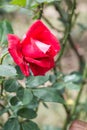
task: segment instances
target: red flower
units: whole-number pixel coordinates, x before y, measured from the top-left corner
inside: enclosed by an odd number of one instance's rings
[[[22,72],[25,76],[29,76],[30,69],[36,77],[36,75],[43,75],[49,70],[54,67],[54,57],[60,50],[60,46],[59,42],[56,38],[40,20],[37,20],[30,28],[23,39],[21,40],[16,36],[12,34],[8,34],[8,50],[12,57],[13,57],[14,61],[20,68]]]

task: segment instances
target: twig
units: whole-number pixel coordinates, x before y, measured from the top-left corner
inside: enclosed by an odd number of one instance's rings
[[[65,33],[62,43],[62,47],[63,46],[59,56],[56,62],[57,64],[59,62],[64,52],[68,38],[70,42],[71,39],[70,34],[70,33],[72,26],[72,20],[76,6],[76,0],[74,0],[73,5],[71,12],[71,13],[68,18],[69,25],[67,25],[67,23],[67,22],[63,15],[59,6],[59,4],[58,6],[56,2],[55,6],[56,10],[57,10],[62,18],[64,23],[66,23],[66,24],[64,24],[68,26],[66,26]],[[67,126],[71,119],[71,117],[70,112],[68,115],[68,112],[65,106],[64,107],[65,109],[67,114],[67,118],[66,118],[64,126],[63,125],[63,130],[66,130],[67,128]],[[75,110],[75,109],[74,108],[74,110]]]
[[[3,80],[4,82],[3,78],[2,81],[0,85],[1,86],[1,90],[0,95],[3,96],[3,88],[4,90],[3,85]]]
[[[65,33],[63,34],[65,34],[63,39],[62,42],[62,48],[58,58],[56,61],[56,63],[58,63],[63,55],[67,42],[68,38],[69,38],[70,32],[72,28],[72,20],[76,6],[76,0],[74,0],[71,12],[68,17],[68,20],[65,19],[60,7],[58,3],[56,1],[54,4],[56,9],[59,13],[65,25]],[[69,24],[68,25],[68,23],[69,23]]]
[[[80,73],[82,68],[83,69],[84,68],[83,76],[85,79],[85,74],[86,76],[85,71],[84,64],[85,66],[85,62],[82,56],[80,55],[75,46],[71,36],[70,33],[72,26],[72,20],[76,6],[76,0],[74,0],[73,5],[71,12],[71,13],[68,18],[68,21],[64,18],[63,14],[62,14],[60,6],[56,3],[55,2],[55,7],[59,13],[63,20],[64,24],[65,27],[66,25],[65,33],[62,44],[63,46],[62,51],[59,57],[60,58],[58,58],[56,63],[59,62],[59,61],[61,58],[65,49],[65,47],[68,40],[72,48],[75,52],[78,57],[80,65]],[[70,113],[70,110],[68,108],[64,103],[63,107],[65,108],[67,115],[67,116],[63,129],[64,130],[68,129],[67,128],[67,126],[72,119],[72,116],[76,114],[75,113],[77,108],[77,106],[79,102],[80,97],[82,93],[84,82],[81,84],[81,88],[77,96],[74,107],[72,113]],[[60,31],[52,25],[49,21],[49,20],[44,17],[43,16],[44,19],[50,26],[52,28],[58,32]],[[70,25],[68,25],[68,22],[69,22]],[[82,67],[83,64],[83,68]],[[56,73],[56,70],[55,71]]]
[[[53,26],[51,22],[43,15],[42,17],[51,28],[58,32],[62,32],[64,31],[60,30]]]
[[[4,59],[9,53],[7,51],[0,59],[0,63],[1,65]]]
[[[84,88],[83,85],[84,87],[84,82],[83,82],[80,87],[82,88],[80,89],[76,99],[74,107],[72,111],[72,115],[71,113],[72,116],[75,115],[76,109],[79,103],[79,100],[81,95]],[[87,65],[85,65],[83,75],[83,80],[85,80],[87,75]]]
[[[78,57],[80,66],[79,70],[81,71],[79,72],[83,72],[83,70],[85,63],[83,56],[79,54],[79,53],[75,46],[72,38],[71,35],[70,35],[68,39],[70,44],[70,45]]]
[[[72,111],[70,115],[67,115],[67,117],[65,121],[65,123],[63,127],[63,130],[66,130],[67,129],[67,125],[70,123],[73,118],[73,115],[74,117],[77,109],[77,105],[78,106],[81,95],[84,88],[84,83],[81,83],[81,87],[80,85],[81,89],[80,88],[79,92],[76,99],[75,104]],[[84,68],[83,77],[83,79],[85,79],[87,74],[87,64]],[[76,118],[76,117],[75,116],[75,118]]]
[[[83,56],[80,55],[75,46],[72,38],[70,34],[68,40],[72,48],[75,52],[79,60],[80,66],[80,71],[82,71],[82,69],[84,66],[84,61]],[[50,27],[58,32],[62,32],[64,31],[60,30],[53,26],[51,22],[43,15],[42,17]],[[83,66],[83,67],[82,68],[82,66]],[[55,69],[55,68],[54,67],[54,69]]]
[[[38,6],[39,12],[38,20],[39,19],[41,19],[43,12],[44,3],[42,3]]]

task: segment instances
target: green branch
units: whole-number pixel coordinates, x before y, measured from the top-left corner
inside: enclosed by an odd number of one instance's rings
[[[0,59],[0,63],[1,65],[4,59],[9,53],[7,51]]]
[[[38,19],[41,19],[42,17],[43,11],[44,3],[41,3],[41,5],[40,3],[38,7],[39,11]]]
[[[64,27],[65,25],[65,30],[64,34],[65,34],[62,41],[62,48],[58,58],[56,62],[56,63],[60,61],[60,60],[63,55],[67,42],[68,39],[72,28],[72,21],[73,17],[76,7],[76,0],[74,0],[71,12],[69,13],[67,21],[64,17],[64,13],[63,15],[62,10],[59,5],[58,2],[54,2],[54,5],[56,9],[59,13],[63,21]]]
[[[81,89],[80,88],[79,92],[76,99],[74,107],[72,111],[71,116],[75,115],[76,110],[79,103],[80,98],[83,90],[84,88],[84,82],[80,85]],[[83,75],[83,80],[85,80],[87,76],[87,65],[85,65]]]
[[[76,47],[75,46],[72,38],[71,35],[70,35],[68,39],[70,44],[70,45],[76,54],[78,58],[79,62],[80,67],[79,65],[79,71],[82,72],[83,72],[84,64],[85,66],[85,61],[83,57],[83,55],[80,55]]]

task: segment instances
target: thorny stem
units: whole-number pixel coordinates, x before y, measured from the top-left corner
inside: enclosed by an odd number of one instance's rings
[[[0,63],[1,65],[5,57],[6,56],[9,54],[8,52],[4,54],[0,59]]]
[[[62,42],[62,48],[58,58],[56,62],[57,63],[58,63],[63,55],[67,42],[68,38],[69,38],[70,32],[72,28],[72,20],[76,6],[76,0],[74,0],[72,7],[72,9],[68,17],[68,20],[65,19],[60,7],[58,3],[56,1],[54,4],[56,9],[59,13],[61,17],[63,20],[65,27],[65,33],[63,34],[65,34],[63,39]]]
[[[0,85],[1,87],[0,97],[4,96],[3,95],[3,84],[4,78],[3,78]],[[0,60],[0,64],[2,64],[3,61],[6,55],[7,57],[8,53],[9,52],[6,53],[2,56]],[[5,109],[5,106],[4,105],[0,103],[0,107],[4,109]],[[7,111],[9,117],[11,115],[9,111]]]
[[[70,45],[75,52],[79,60],[80,66],[79,70],[82,71],[83,66],[82,68],[83,65],[84,67],[84,61],[83,56],[81,56],[77,50],[77,48],[75,46],[71,35],[70,34],[68,40],[70,44]],[[44,16],[42,16],[42,17],[50,27],[58,32],[62,32],[64,31],[60,30],[53,26],[51,22]],[[55,68],[54,67],[54,71],[57,73]],[[57,62],[56,61],[56,63],[57,63]],[[58,65],[59,65],[59,64],[58,63]]]
[[[67,119],[66,120],[63,128],[63,130],[66,130],[67,129],[67,126],[71,120],[72,116],[75,115],[76,109],[77,107],[79,102],[80,97],[82,93],[82,90],[83,90],[83,85],[84,85],[83,83],[81,84],[81,88],[79,92],[76,99],[75,104],[72,113],[69,115],[67,114]],[[62,50],[62,53],[60,54],[60,57],[58,58],[58,62],[62,55],[66,45],[67,39],[69,39],[70,44],[76,53],[78,57],[79,57],[80,65],[81,66],[81,63],[84,63],[83,58],[80,56],[73,43],[71,36],[69,34],[66,34],[66,37],[64,38],[64,42],[65,43]],[[74,11],[75,10],[75,6],[76,6],[76,1],[74,0],[73,6],[74,5],[72,9],[72,12],[69,20],[71,24],[70,24],[69,30],[68,31],[70,33],[71,30],[71,25],[72,25],[72,17],[73,17]],[[86,72],[85,71],[87,70],[85,68],[83,73],[83,77],[85,80]],[[61,16],[63,15],[60,13]],[[68,110],[65,108],[66,110]],[[81,67],[80,67],[81,68]],[[67,112],[67,111],[66,111]]]
[[[3,82],[2,80],[1,87],[1,91],[0,95],[3,96]]]
[[[72,5],[72,9],[70,14],[68,18],[68,20],[67,22],[63,15],[59,6],[56,1],[55,6],[56,9],[59,13],[62,18],[63,21],[66,27],[65,30],[65,34],[62,42],[62,46],[63,46],[59,56],[56,63],[58,63],[60,60],[64,52],[66,45],[68,39],[72,48],[73,48],[79,59],[80,65],[80,70],[81,68],[83,69],[84,68],[83,77],[85,80],[86,74],[86,72],[85,72],[87,68],[85,68],[81,66],[82,64],[80,63],[85,63],[82,56],[80,56],[75,46],[74,45],[73,41],[70,35],[70,34],[72,27],[72,20],[76,6],[76,0],[74,0],[73,4]],[[64,107],[66,111],[67,115],[67,120],[66,118],[65,123],[63,127],[63,130],[67,130],[67,127],[70,122],[72,119],[72,118],[75,114],[77,107],[77,106],[79,102],[80,97],[82,93],[84,83],[82,83],[81,86],[81,88],[77,96],[74,107],[72,113],[69,112],[69,115],[68,112],[65,106]],[[67,23],[68,21],[69,25]],[[66,21],[66,25],[65,23]]]
[[[80,89],[76,99],[74,107],[71,114],[72,116],[75,115],[76,109],[78,105],[80,97],[84,88],[84,82],[83,82],[80,87],[82,88]],[[83,80],[85,80],[87,75],[87,65],[85,65],[83,75]]]
[[[76,117],[75,113],[76,115],[77,106],[78,106],[81,95],[84,88],[84,81],[83,84],[82,82],[80,86],[81,88],[78,93],[74,106],[71,113],[69,114],[71,115],[67,115],[67,118],[66,118],[64,126],[62,130],[67,130],[67,127],[69,123],[73,120],[73,116],[74,118],[75,120],[76,118]],[[85,80],[87,73],[87,64],[84,68],[83,76],[83,80]],[[75,117],[74,117],[74,116],[75,116]]]
[[[76,47],[75,46],[71,35],[70,34],[68,40],[70,44],[70,45],[75,52],[79,60],[80,66],[79,70],[82,71],[83,66],[82,68],[83,65],[84,67],[84,61],[83,56],[78,53],[80,52],[78,52]],[[62,34],[63,30],[59,30],[58,28],[54,27],[52,23],[43,15],[42,17],[51,28],[58,32],[61,32]],[[57,62],[56,61],[56,63],[57,63]],[[54,69],[55,69],[55,68],[54,67]],[[56,73],[56,70],[55,71]]]
[[[67,40],[68,40],[72,48],[75,52],[78,57],[80,65],[80,72],[83,67],[84,69],[84,66],[82,67],[83,64],[85,64],[85,62],[82,56],[80,55],[75,46],[72,38],[71,35],[69,35]],[[67,114],[67,118],[64,125],[63,130],[65,130],[70,121],[71,119],[72,121],[71,116],[72,118],[70,111],[66,105],[63,105],[65,109]],[[48,19],[44,16],[43,15],[43,19],[47,22],[47,25],[48,23],[50,27],[58,32],[60,32],[60,30],[59,30],[52,25]],[[74,107],[73,113],[73,115],[75,110],[76,112],[76,110],[77,102],[79,102],[80,95],[82,91],[82,87],[77,97],[76,101],[75,105],[76,104]],[[57,73],[55,67],[54,70],[55,68],[54,73],[56,74]],[[61,17],[62,17],[62,13],[61,13],[60,9],[59,9]],[[74,13],[73,11],[72,15]],[[63,20],[65,21],[64,18]],[[75,9],[75,6],[74,7]]]
[[[80,54],[79,53],[76,47],[75,46],[72,38],[71,35],[70,35],[68,39],[70,44],[70,45],[78,57],[80,66],[79,67],[80,72],[83,72],[84,64],[85,66],[85,61],[82,55]]]
[[[0,65],[1,65],[6,55],[7,57],[8,53],[8,52],[4,54],[0,59]],[[2,97],[3,95],[3,81],[2,79],[1,86],[1,93],[0,93]]]

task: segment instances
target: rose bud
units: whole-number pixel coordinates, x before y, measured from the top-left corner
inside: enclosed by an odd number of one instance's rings
[[[8,34],[8,50],[14,61],[20,68],[22,72],[25,76],[29,76],[30,72],[31,70],[34,76],[39,75],[43,75],[52,68],[53,68],[55,64],[54,61],[54,57],[60,50],[60,44],[58,40],[50,31],[42,22],[41,20],[37,20],[29,29],[24,38],[21,41],[16,35],[12,34]]]
[[[76,120],[73,122],[72,123],[69,130],[87,130],[87,123],[79,120]]]

